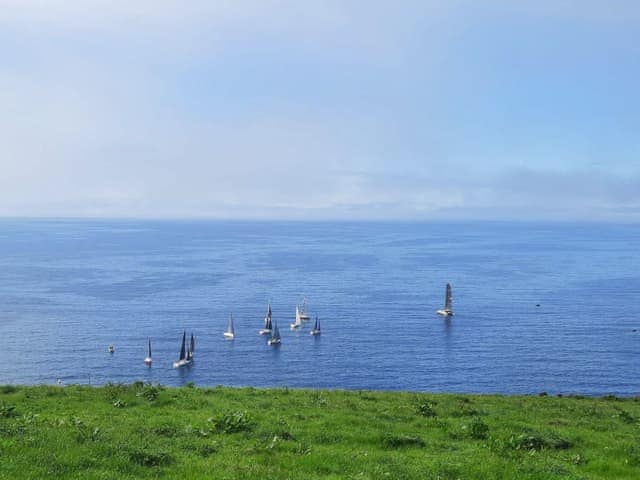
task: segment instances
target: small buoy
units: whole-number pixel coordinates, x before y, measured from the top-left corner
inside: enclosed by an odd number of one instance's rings
[[[108,348],[108,352],[110,353],[114,353],[115,350],[113,345],[109,345]]]
[[[536,303],[536,307],[540,307],[540,306],[539,302],[537,305]]]

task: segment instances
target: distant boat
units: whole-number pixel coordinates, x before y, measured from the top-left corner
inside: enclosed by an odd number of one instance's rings
[[[259,334],[262,335],[270,334],[272,331],[272,318],[271,320],[272,314],[270,304],[268,304],[267,313],[264,322],[264,328],[259,330]]]
[[[452,308],[452,291],[451,286],[448,282],[446,285],[445,300],[445,305],[443,309],[439,309],[436,313],[443,316],[450,316],[454,315]]]
[[[272,346],[273,345],[278,345],[281,343],[281,339],[279,329],[276,322],[272,335],[268,341],[268,345]]]
[[[148,340],[148,352],[146,357],[144,360],[145,365],[150,366],[151,366],[152,362],[151,344],[150,337]]]
[[[108,348],[108,352],[111,354],[113,354],[115,350],[114,346],[113,345],[109,345]]]
[[[227,329],[224,333],[224,337],[228,340],[233,340],[235,335],[234,336],[234,331],[233,318],[231,313],[230,315]]]
[[[193,354],[195,346],[195,340],[193,334],[191,334],[190,345],[187,351],[186,344],[186,330],[183,334],[182,340],[179,360],[173,363],[173,367],[177,368],[189,365],[192,363],[193,358]]]
[[[317,315],[315,318],[314,328],[313,326],[313,328],[310,332],[311,335],[319,335],[321,334],[320,321]]]
[[[307,308],[306,297],[303,297],[303,301],[302,304],[299,309],[299,314],[300,320],[309,320],[309,315],[307,311]]]
[[[293,330],[297,329],[302,326],[302,320],[299,307],[296,304],[295,313],[295,322],[290,325],[291,329]]]

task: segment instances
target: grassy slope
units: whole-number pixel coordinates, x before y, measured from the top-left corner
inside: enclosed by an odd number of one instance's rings
[[[585,478],[640,479],[640,400],[594,399],[510,396],[444,395],[405,393],[295,390],[280,389],[179,388],[156,389],[147,385],[99,387],[0,387],[0,478],[119,478],[313,479],[317,478],[392,479],[524,479]]]

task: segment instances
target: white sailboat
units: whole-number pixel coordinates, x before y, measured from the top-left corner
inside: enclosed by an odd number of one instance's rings
[[[272,319],[271,321],[272,313],[270,305],[271,304],[268,304],[267,313],[264,322],[264,328],[263,328],[259,330],[259,334],[262,335],[271,334],[272,330]]]
[[[277,325],[277,323],[275,323],[275,328],[274,326],[273,332],[270,338],[267,342],[269,346],[278,345],[281,343],[281,339],[279,329]]]
[[[148,340],[148,352],[146,357],[144,360],[145,365],[150,366],[151,366],[152,362],[151,344],[150,337]]]
[[[314,328],[313,326],[313,328],[310,332],[311,335],[319,335],[321,334],[320,321],[317,315],[315,318]]]
[[[452,308],[452,289],[450,283],[446,284],[445,300],[445,304],[444,308],[437,310],[437,314],[448,317],[454,315]]]
[[[309,315],[307,311],[307,308],[306,297],[303,297],[303,301],[302,304],[299,309],[299,315],[301,320],[309,320]]]
[[[295,313],[295,322],[290,325],[291,329],[293,330],[297,329],[302,326],[302,320],[300,310],[298,306],[296,304]]]
[[[235,336],[234,331],[233,318],[231,313],[230,315],[227,329],[224,333],[224,335],[225,339],[229,340],[233,340]]]
[[[113,344],[109,345],[107,351],[108,349],[108,353],[113,354],[115,350],[114,346],[112,345]]]
[[[173,368],[178,368],[189,365],[193,362],[193,356],[195,345],[195,340],[193,334],[191,334],[190,344],[188,350],[186,347],[186,330],[183,334],[180,355],[179,360],[173,363]]]

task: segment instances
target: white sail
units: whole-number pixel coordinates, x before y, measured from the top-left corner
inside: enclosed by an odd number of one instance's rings
[[[291,329],[295,329],[299,328],[302,324],[302,320],[300,310],[298,306],[296,304],[295,313],[295,321],[294,323],[290,325]]]
[[[234,331],[233,318],[231,313],[230,315],[227,329],[224,333],[224,337],[228,339],[234,339],[235,335]]]
[[[303,301],[301,306],[299,310],[300,319],[303,320],[309,320],[309,315],[307,310],[307,306],[306,297],[303,297]]]

